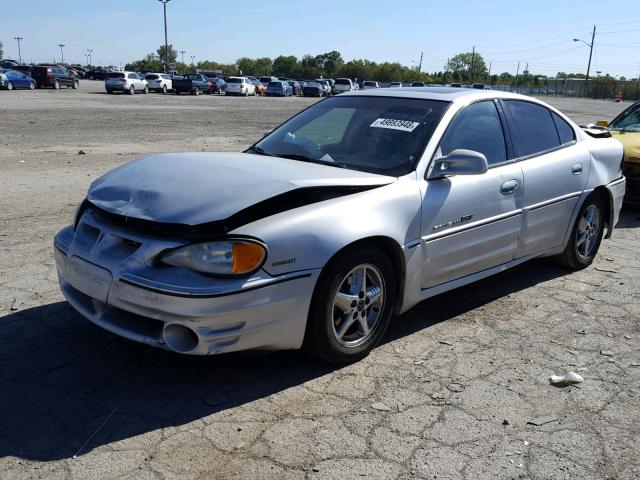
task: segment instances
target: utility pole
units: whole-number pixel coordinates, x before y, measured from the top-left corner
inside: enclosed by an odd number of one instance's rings
[[[23,41],[23,37],[18,36],[13,39],[16,40],[18,44],[19,56],[19,62],[22,63],[21,52],[21,47],[20,43],[22,39]]]
[[[474,82],[475,72],[475,46],[474,44],[472,51],[471,70],[471,84],[475,83]]]
[[[588,87],[589,76],[590,72],[590,68],[592,59],[592,55],[594,46],[596,30],[596,25],[594,25],[592,34],[591,43],[589,43],[581,39],[575,38],[572,40],[575,42],[581,42],[589,46],[590,50],[588,64],[587,71],[586,75],[585,88]]]
[[[516,87],[516,91],[517,93],[518,83],[518,78],[519,74],[520,62],[518,62],[516,75],[515,79]]]
[[[194,61],[195,55],[192,55],[190,56],[191,60],[191,65],[195,64],[194,63]]]
[[[164,18],[164,34],[165,40],[163,62],[163,67],[165,74],[167,71],[167,64],[169,51],[168,50],[168,45],[167,22],[167,14],[166,5],[171,0],[158,0],[163,4]]]
[[[524,89],[524,93],[526,93],[526,84],[527,78],[529,71],[528,72],[529,64],[527,61],[525,68],[524,73],[523,71],[524,76],[524,80],[523,85]]]
[[[59,48],[60,46],[61,54],[61,63],[64,63],[64,60],[63,49],[65,46],[65,44],[58,44]]]
[[[187,52],[183,50],[180,51],[181,55],[182,62],[184,65],[184,54]]]
[[[489,84],[491,81],[491,75],[492,65],[492,61],[490,61],[490,63],[488,71],[488,77],[487,77]]]
[[[92,54],[93,50],[91,49],[87,49],[88,59],[88,65],[91,65],[92,59]]]
[[[418,79],[419,79],[421,72],[421,67],[423,59],[423,52],[421,52],[420,63],[419,61],[418,72]]]

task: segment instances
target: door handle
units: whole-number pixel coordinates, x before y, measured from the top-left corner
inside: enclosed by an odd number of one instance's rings
[[[572,173],[575,175],[580,175],[582,172],[583,168],[582,163],[577,163],[572,166]]]
[[[519,185],[517,180],[513,179],[506,181],[501,185],[501,190],[500,188],[501,193],[505,194],[506,195],[514,193],[518,186]]]

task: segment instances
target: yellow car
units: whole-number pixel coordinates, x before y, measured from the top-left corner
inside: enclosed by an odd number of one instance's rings
[[[640,100],[626,109],[611,122],[603,121],[596,122],[596,126],[607,127],[613,137],[617,139],[623,144],[624,150],[624,160],[623,171],[627,181],[625,201],[636,204],[640,204]]]

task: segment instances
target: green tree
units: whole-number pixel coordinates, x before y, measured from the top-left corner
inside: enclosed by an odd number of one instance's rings
[[[315,56],[315,65],[321,70],[323,75],[329,78],[333,77],[344,63],[341,54],[337,51],[333,51],[325,53]]]
[[[280,56],[276,57],[273,61],[273,69],[272,71],[274,76],[285,77],[295,77],[300,74],[301,70],[297,57],[291,55],[289,56]]]
[[[467,52],[458,54],[450,59],[445,68],[463,81],[474,81],[485,77],[488,73],[485,61],[479,53]]]
[[[267,76],[272,75],[273,65],[273,60],[268,57],[263,57],[255,59],[255,69],[252,75],[263,76]]]
[[[162,71],[162,63],[157,55],[152,53],[146,55],[143,59],[132,62],[125,65],[125,70],[138,71]]]
[[[256,60],[246,57],[242,57],[236,60],[237,69],[244,75],[255,75],[256,69]]]
[[[157,49],[156,54],[159,59],[161,64],[166,64],[168,69],[169,64],[176,62],[178,56],[178,52],[174,49],[173,45],[168,45],[165,50],[165,45],[162,45]]]

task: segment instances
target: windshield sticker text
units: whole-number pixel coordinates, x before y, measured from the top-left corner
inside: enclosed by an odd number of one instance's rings
[[[369,127],[378,128],[384,128],[398,130],[408,132],[413,132],[420,124],[419,122],[415,122],[407,120],[403,120],[383,118],[377,118]]]

